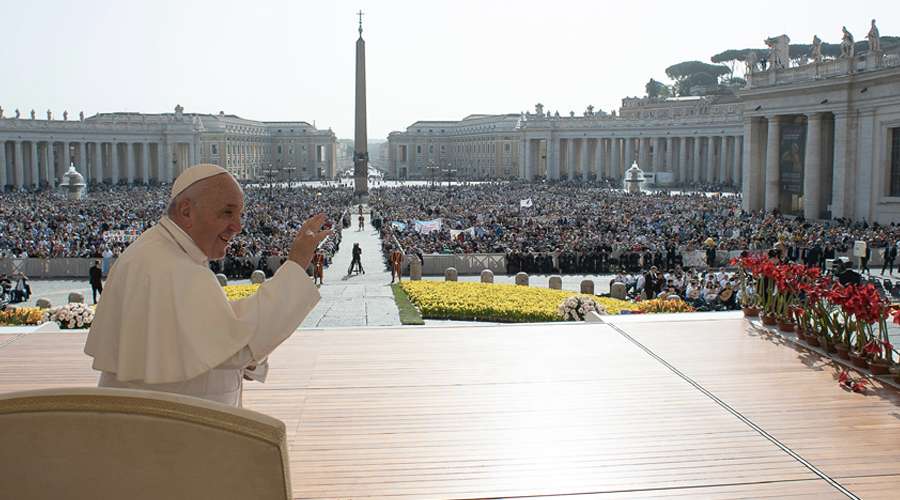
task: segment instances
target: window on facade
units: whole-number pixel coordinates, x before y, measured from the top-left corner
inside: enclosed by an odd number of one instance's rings
[[[892,196],[900,196],[900,127],[891,128],[890,176],[889,183],[890,188],[889,195]]]
[[[277,152],[278,154],[282,154],[282,147],[283,146],[279,145],[277,147]]]
[[[445,152],[446,150],[446,149],[445,145],[441,145],[441,152]]]
[[[407,146],[405,145],[400,145],[399,148],[399,161],[402,162],[406,162],[407,160]]]
[[[508,143],[507,142],[504,146],[504,151],[506,152],[510,152],[511,150],[511,145]]]
[[[211,146],[211,154],[215,155],[219,154],[218,153],[217,145],[213,144]]]
[[[289,149],[289,155],[293,155],[294,153],[294,148],[292,147],[290,148]]]
[[[416,149],[417,154],[421,154],[422,152],[422,146],[417,144]]]
[[[323,145],[316,145],[316,161],[319,162],[324,162],[325,160],[325,149]]]
[[[429,145],[429,153],[433,153],[434,151],[433,145]]]

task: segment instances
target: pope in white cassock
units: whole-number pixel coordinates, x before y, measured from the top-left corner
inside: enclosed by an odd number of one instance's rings
[[[98,386],[140,389],[179,393],[237,406],[241,406],[242,380],[245,373],[258,380],[265,379],[266,357],[295,331],[321,297],[305,271],[319,243],[332,232],[322,229],[326,217],[321,213],[305,221],[294,240],[288,258],[271,279],[267,280],[253,296],[237,301],[229,301],[207,262],[223,258],[230,240],[240,233],[243,208],[243,193],[237,181],[223,168],[213,165],[197,165],[184,171],[174,182],[167,212],[155,226],[141,234],[118,259],[112,268],[86,342],[85,352],[94,358],[93,368],[101,372]]]

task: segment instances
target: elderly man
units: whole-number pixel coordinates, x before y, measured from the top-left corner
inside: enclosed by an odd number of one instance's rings
[[[286,262],[253,296],[230,303],[208,266],[208,261],[223,258],[230,240],[240,233],[244,195],[238,183],[226,170],[214,165],[198,165],[185,170],[174,183],[167,212],[155,226],[144,232],[117,260],[110,271],[105,290],[86,342],[85,352],[94,358],[93,368],[101,372],[99,386],[144,389],[185,394],[236,406],[241,406],[242,377],[246,369],[262,364],[270,352],[291,335],[319,300],[319,293],[305,272],[318,245],[331,231],[321,229],[326,220],[323,214],[315,215],[304,223],[294,240]]]

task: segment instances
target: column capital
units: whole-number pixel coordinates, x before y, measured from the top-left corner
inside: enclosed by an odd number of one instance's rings
[[[823,112],[809,112],[811,113],[806,113],[805,115],[808,121],[817,120],[821,120],[825,117]]]
[[[770,122],[780,123],[783,119],[783,115],[768,115],[764,118]]]

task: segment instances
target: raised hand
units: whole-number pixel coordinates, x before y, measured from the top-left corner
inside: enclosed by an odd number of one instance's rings
[[[306,270],[320,242],[332,234],[332,230],[321,230],[326,221],[326,216],[323,212],[308,219],[301,227],[294,239],[288,258],[296,263]]]

